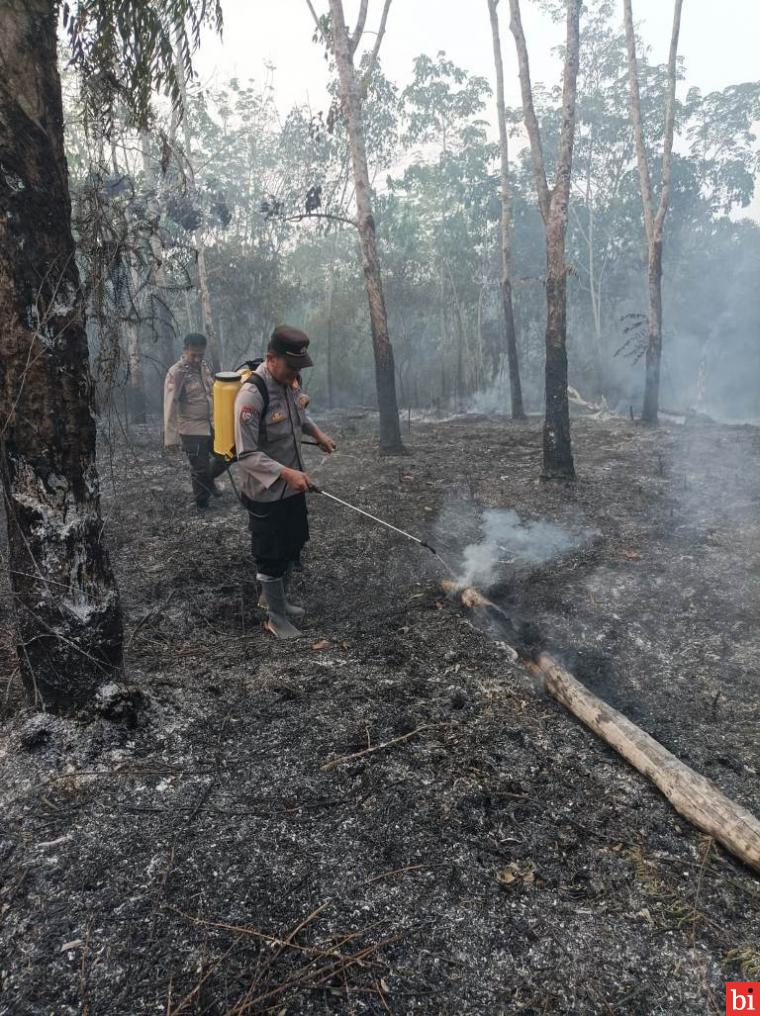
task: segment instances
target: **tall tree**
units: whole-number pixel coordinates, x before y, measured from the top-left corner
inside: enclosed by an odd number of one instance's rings
[[[442,398],[448,399],[453,393],[460,410],[471,381],[477,385],[483,362],[483,342],[477,314],[467,314],[468,305],[479,304],[490,261],[491,224],[498,216],[498,204],[493,201],[492,165],[499,148],[489,143],[482,114],[492,90],[486,78],[468,73],[439,52],[434,59],[423,54],[414,60],[414,77],[402,95],[402,107],[406,124],[403,140],[408,144],[425,145],[425,158],[415,151],[401,180],[397,186],[415,206],[421,221],[429,220],[419,241],[421,251],[431,241],[425,256],[437,268],[439,361]],[[501,364],[500,351],[493,356],[496,374]],[[469,341],[473,324],[477,329],[474,343]]]
[[[367,16],[368,0],[362,0],[358,23],[353,33],[349,36],[342,0],[329,0],[330,14],[329,28],[317,16],[311,0],[306,0],[320,32],[325,33],[331,47],[338,71],[342,104],[346,121],[353,172],[357,209],[357,221],[369,308],[375,366],[375,374],[380,422],[380,445],[384,451],[392,453],[402,450],[395,377],[394,355],[390,339],[380,266],[377,253],[375,223],[372,207],[371,189],[362,118],[362,78],[353,61],[361,40]],[[385,0],[378,32],[365,74],[369,74],[376,60],[385,30],[391,0]]]
[[[222,353],[212,313],[204,235],[205,216],[203,216],[194,234],[194,241],[196,252],[197,284],[200,303],[203,331],[207,339],[209,357],[216,371],[222,368]],[[182,120],[185,163],[191,193],[194,197],[197,191],[195,171],[193,162],[189,116],[185,115]],[[187,111],[187,94],[184,79],[181,73],[181,57],[178,46],[176,58],[178,62],[178,78],[180,85],[180,95],[182,108]]]
[[[669,204],[675,119],[675,99],[677,75],[677,56],[683,0],[675,0],[669,56],[659,203],[656,211],[642,120],[632,0],[623,0],[628,57],[628,69],[630,100],[630,113],[634,136],[639,174],[648,252],[648,274],[649,312],[645,386],[642,418],[645,423],[656,424],[658,420],[662,342],[662,267],[664,226]]]
[[[522,23],[519,0],[510,0],[511,28],[516,43],[525,123],[529,138],[534,178],[539,206],[545,227],[546,249],[546,296],[547,308],[545,380],[545,421],[543,435],[543,474],[546,478],[573,479],[575,474],[571,445],[567,381],[566,321],[567,317],[567,267],[565,261],[565,249],[575,129],[575,112],[580,40],[580,16],[581,0],[566,0],[566,42],[564,60],[562,119],[555,184],[550,191],[547,179],[541,135],[534,107],[528,51]]]
[[[570,205],[571,223],[568,238],[569,258],[577,267],[577,283],[580,290],[588,294],[588,306],[583,308],[583,318],[588,317],[585,346],[586,374],[592,397],[607,396],[611,380],[609,336],[612,319],[606,315],[609,291],[626,251],[630,249],[630,222],[624,220],[628,204],[621,198],[630,188],[630,166],[633,150],[627,106],[625,35],[612,20],[613,0],[589,0],[585,3],[578,82],[577,124],[574,151],[573,198]]]
[[[140,133],[140,146],[144,181],[146,193],[146,209],[148,221],[149,266],[148,293],[147,300],[149,308],[148,316],[159,347],[159,358],[162,366],[166,371],[177,358],[177,350],[174,325],[168,303],[167,275],[164,263],[165,257],[161,231],[162,214],[158,199],[158,183],[150,148],[148,131],[143,129]],[[172,132],[168,144],[174,141]],[[174,116],[171,123],[177,124]]]
[[[511,401],[511,411],[513,419],[525,419],[523,404],[512,295],[511,244],[511,210],[510,189],[509,146],[506,115],[503,62],[499,28],[498,5],[499,0],[487,0],[492,32],[496,79],[496,95],[500,150],[500,191],[501,291],[505,333],[505,344],[509,370]]]
[[[0,469],[8,531],[10,575],[16,618],[20,672],[31,703],[65,711],[85,702],[121,665],[122,633],[119,595],[104,543],[95,455],[96,435],[92,387],[84,323],[85,301],[75,262],[66,158],[64,154],[61,88],[57,64],[56,0],[0,0],[0,238]],[[147,6],[134,0],[80,0],[72,15],[64,8],[76,60],[104,89],[123,83],[138,112],[146,107],[153,80],[176,92],[174,72],[167,64],[167,23],[181,23],[187,61],[193,44],[184,20],[189,16],[191,33],[208,16],[197,0]],[[95,108],[108,114],[111,99],[101,88]]]

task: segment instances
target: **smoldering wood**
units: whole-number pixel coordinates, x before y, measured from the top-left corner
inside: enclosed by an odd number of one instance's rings
[[[690,768],[629,719],[588,690],[581,682],[547,652],[526,655],[524,647],[515,647],[516,656],[533,676],[541,679],[546,692],[620,755],[639,772],[653,782],[679,814],[697,828],[713,837],[731,853],[756,871],[760,871],[760,821],[746,809],[723,794],[715,784]],[[457,588],[455,583],[446,581],[441,585],[448,594],[456,593],[464,606],[472,610],[496,611],[506,617],[504,611],[473,587]]]

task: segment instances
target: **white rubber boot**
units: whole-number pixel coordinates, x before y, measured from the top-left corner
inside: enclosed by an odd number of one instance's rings
[[[268,612],[268,616],[265,627],[278,638],[283,639],[296,638],[302,636],[302,632],[293,625],[288,617],[283,579],[259,574],[257,577],[262,586],[262,601]]]
[[[290,602],[287,597],[287,593],[290,576],[290,568],[283,577],[283,587],[285,594],[285,614],[289,617],[299,620],[303,618],[306,612],[304,607]],[[264,579],[271,580],[271,578],[257,574],[257,579],[261,584],[262,588],[258,603],[260,607],[267,609],[267,603],[264,591]]]

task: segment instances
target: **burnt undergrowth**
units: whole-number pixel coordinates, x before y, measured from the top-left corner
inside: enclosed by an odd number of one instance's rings
[[[206,517],[191,511],[185,463],[160,456],[156,430],[133,428],[130,448],[117,454],[106,502],[108,537],[125,604],[128,682],[143,698],[124,716],[117,690],[87,721],[30,715],[10,693],[3,728],[0,924],[3,956],[0,1013],[59,1014],[425,1013],[432,1014],[569,1013],[720,1013],[725,979],[756,979],[760,961],[760,882],[680,819],[649,784],[546,697],[507,650],[503,615],[483,627],[439,589],[447,570],[431,555],[323,499],[312,498],[312,542],[296,589],[309,607],[304,639],[292,645],[275,644],[261,632],[244,518],[230,490]],[[340,440],[341,453],[313,470],[320,485],[432,542],[454,570],[482,509],[498,507],[600,534],[564,556],[535,565],[504,565],[489,593],[527,647],[549,648],[590,687],[742,804],[760,811],[757,774],[758,684],[758,432],[750,428],[644,429],[623,422],[577,421],[574,433],[579,482],[572,487],[539,483],[540,424],[473,419],[421,425],[404,437],[411,456],[381,459],[371,435],[372,419],[324,421]],[[462,523],[441,532],[443,514]]]

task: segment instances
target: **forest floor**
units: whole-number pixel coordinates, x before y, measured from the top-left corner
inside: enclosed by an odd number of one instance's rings
[[[108,535],[125,607],[128,681],[141,688],[144,707],[119,720],[112,697],[95,718],[61,719],[21,710],[9,686],[0,743],[0,1015],[87,1016],[418,1013],[428,1016],[510,1016],[514,1014],[715,1014],[724,1012],[724,981],[760,979],[760,879],[683,821],[649,783],[538,689],[490,631],[440,590],[445,572],[433,555],[315,494],[310,501],[312,540],[296,589],[309,608],[303,640],[279,644],[261,632],[245,518],[230,489],[205,516],[191,508],[186,462],[161,455],[157,428],[134,428],[101,456]],[[578,481],[573,487],[539,482],[541,426],[480,417],[413,424],[405,458],[383,458],[377,453],[372,415],[342,413],[322,421],[339,441],[339,452],[312,470],[321,486],[431,541],[459,572],[463,546],[477,539],[484,508],[514,509],[540,543],[542,521],[571,536],[549,561],[502,563],[488,584],[491,596],[516,618],[534,623],[540,639],[584,682],[738,802],[760,814],[760,430],[704,424],[645,429],[626,421],[575,420],[573,432]]]

